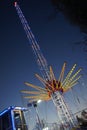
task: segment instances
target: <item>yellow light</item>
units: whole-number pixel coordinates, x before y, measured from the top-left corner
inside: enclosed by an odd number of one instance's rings
[[[76,64],[73,65],[73,66],[66,76],[65,79],[63,79],[66,65],[66,63],[64,63],[59,77],[59,80],[56,80],[55,75],[54,75],[52,67],[50,66],[49,70],[50,70],[49,74],[50,80],[44,79],[40,76],[37,73],[36,76],[41,82],[44,86],[45,88],[40,87],[29,83],[27,82],[25,82],[26,85],[30,87],[35,89],[37,91],[30,91],[22,90],[21,92],[26,94],[30,94],[29,96],[25,96],[23,97],[29,99],[30,102],[36,101],[39,102],[42,100],[43,101],[47,101],[51,99],[51,94],[57,91],[61,92],[63,93],[68,91],[74,86],[78,83],[78,81],[81,76],[80,74],[79,76],[80,71],[82,70],[81,68],[79,69],[75,72],[74,71],[76,67]]]

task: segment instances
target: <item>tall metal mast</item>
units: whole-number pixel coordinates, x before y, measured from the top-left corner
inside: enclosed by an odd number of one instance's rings
[[[22,91],[25,93],[31,94],[35,94],[35,96],[28,96],[28,98],[31,98],[31,101],[34,101],[38,99],[38,98],[42,98],[44,101],[47,97],[47,100],[51,98],[52,99],[54,103],[57,108],[59,118],[61,126],[62,125],[63,125],[63,129],[66,130],[67,124],[69,129],[70,130],[75,126],[74,121],[75,121],[73,116],[72,115],[72,114],[68,108],[64,100],[63,96],[62,94],[64,90],[65,92],[77,83],[77,81],[80,77],[80,75],[77,79],[76,77],[81,70],[80,68],[74,75],[72,74],[76,66],[76,64],[74,65],[64,80],[63,81],[64,72],[66,64],[64,63],[59,79],[57,81],[54,75],[53,71],[51,67],[49,68],[46,60],[41,52],[39,45],[38,45],[36,40],[23,14],[17,2],[15,2],[14,6],[15,6],[20,19],[25,31],[30,44],[36,57],[37,62],[41,72],[42,72],[43,79],[39,76],[37,74],[37,78],[44,84],[45,88],[46,89],[43,89],[34,85],[27,83],[25,84],[27,85],[34,88],[38,90],[38,92],[30,92]]]
[[[31,46],[36,58],[36,60],[41,72],[44,79],[49,80],[50,80],[49,73],[48,65],[46,60],[43,55],[37,42],[31,30],[29,25],[28,24],[26,19],[25,18],[25,17],[22,12],[18,4],[17,3],[16,1],[14,4],[14,6],[15,6],[20,19],[26,34],[29,41],[29,43]]]

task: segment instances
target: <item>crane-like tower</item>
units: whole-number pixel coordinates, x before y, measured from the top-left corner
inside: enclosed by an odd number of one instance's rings
[[[59,77],[57,81],[53,72],[53,70],[51,66],[49,67],[46,60],[43,55],[37,42],[27,22],[27,21],[24,16],[17,2],[15,2],[14,5],[16,9],[22,24],[28,39],[33,51],[36,58],[36,60],[42,74],[42,77],[37,74],[36,73],[36,77],[42,82],[42,84],[46,87],[44,88],[28,83],[29,82],[25,82],[26,85],[35,89],[37,90],[35,91],[27,91],[23,90],[22,92],[27,94],[31,94],[31,96],[27,96],[24,98],[29,98],[30,100],[30,102],[37,101],[39,99],[44,100],[48,100],[52,99],[57,109],[58,113],[59,120],[61,125],[62,125],[64,130],[68,129],[67,128],[68,126],[69,130],[71,130],[75,125],[75,121],[73,116],[72,113],[69,108],[65,102],[64,98],[63,97],[63,93],[68,91],[70,89],[76,84],[78,83],[78,79],[82,76],[80,75],[78,76],[81,70],[81,68],[74,72],[76,67],[76,64],[73,65],[73,66],[65,78],[64,77],[64,73],[66,65],[66,63],[64,63]]]
[[[29,41],[29,43],[31,46],[34,54],[36,58],[37,63],[42,74],[45,79],[49,79],[50,81],[49,77],[50,79],[49,74],[48,65],[46,60],[43,55],[39,46],[37,43],[37,42],[27,22],[27,21],[24,16],[18,4],[16,3],[18,2],[15,2],[15,6],[20,19],[23,26],[26,34]]]

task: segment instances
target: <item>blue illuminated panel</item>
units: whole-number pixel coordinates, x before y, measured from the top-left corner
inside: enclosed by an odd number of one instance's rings
[[[16,107],[12,107],[14,106],[10,107],[6,109],[0,113],[0,130],[8,130],[6,129],[11,130],[15,130],[19,128],[21,129],[19,130],[23,130],[22,129],[24,126],[24,130],[28,130],[27,125],[24,125],[27,123],[25,121],[23,112],[27,109],[26,108]],[[17,124],[17,118],[19,118],[20,122],[21,123]],[[20,118],[21,116],[22,118],[23,119]]]

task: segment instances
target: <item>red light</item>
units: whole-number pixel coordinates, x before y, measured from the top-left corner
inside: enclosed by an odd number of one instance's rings
[[[17,3],[18,2],[14,2],[14,6],[16,7]]]

